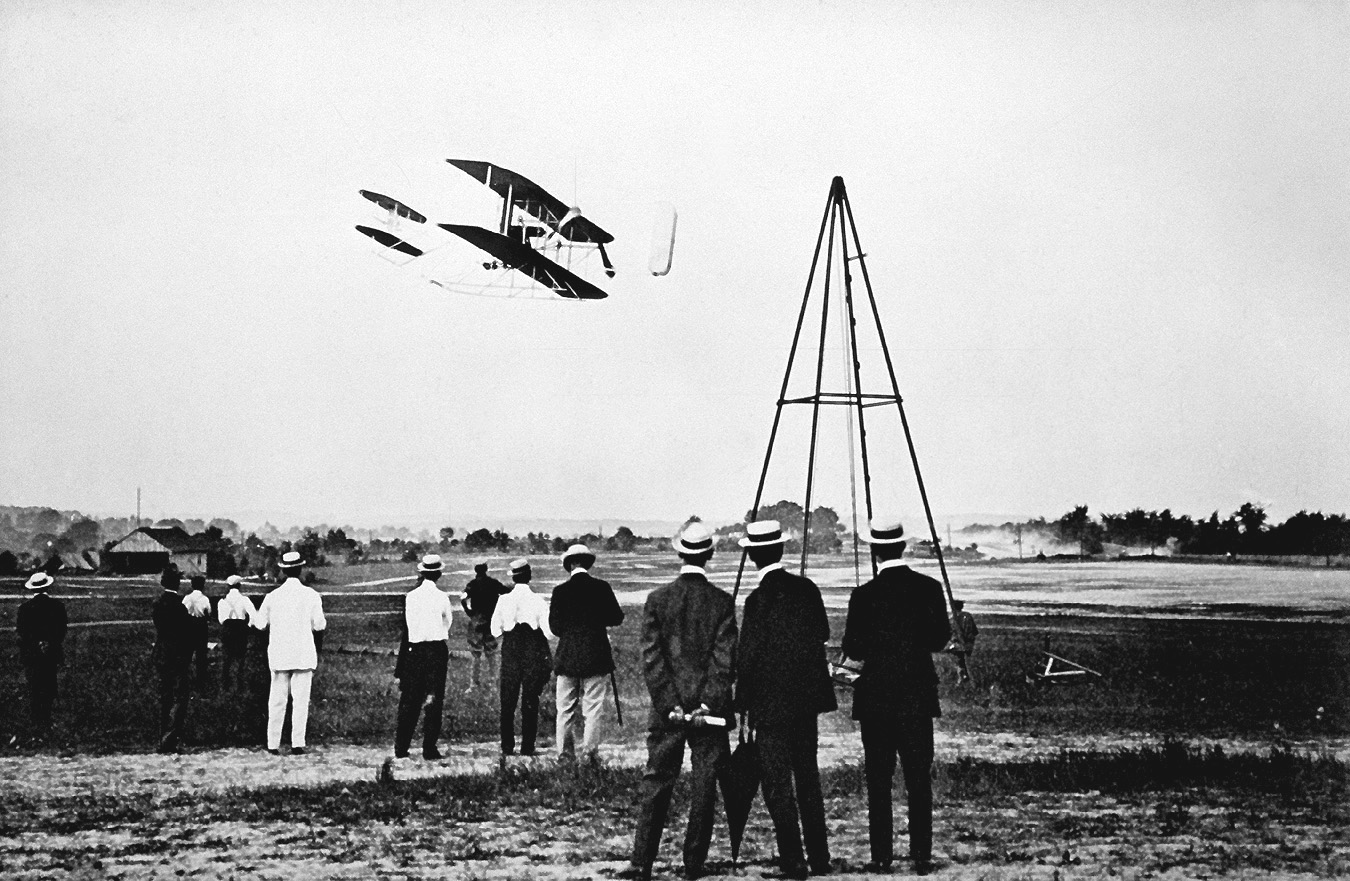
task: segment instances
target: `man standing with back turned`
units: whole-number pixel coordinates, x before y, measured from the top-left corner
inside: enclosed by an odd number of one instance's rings
[[[854,683],[853,718],[860,722],[868,797],[871,861],[865,870],[876,873],[890,873],[893,861],[892,780],[898,754],[908,799],[910,854],[916,874],[926,875],[932,871],[932,804],[931,771],[934,754],[933,718],[940,716],[936,671],[931,654],[942,650],[952,636],[940,583],[912,570],[901,561],[906,544],[900,521],[872,521],[867,539],[879,572],[876,577],[855,589],[850,599],[842,649],[847,658],[863,662],[862,672]]]
[[[588,571],[597,558],[585,545],[574,544],[562,555],[562,565],[569,574],[568,580],[553,589],[548,624],[559,640],[554,660],[556,673],[556,744],[560,757],[573,756],[579,739],[583,755],[595,757],[601,742],[604,700],[610,689],[609,678],[615,668],[607,630],[622,623],[624,615],[609,583],[590,575]]]
[[[630,865],[619,877],[644,881],[650,878],[687,742],[691,750],[692,772],[689,815],[683,846],[684,878],[702,877],[711,839],[716,797],[717,767],[729,751],[726,721],[720,726],[706,723],[707,717],[730,719],[737,635],[732,596],[708,582],[705,568],[714,551],[714,537],[704,524],[696,521],[687,525],[672,543],[683,564],[676,580],[651,592],[645,604],[641,637],[644,677],[652,700],[647,738],[648,758],[642,783],[641,804]]]
[[[282,556],[279,565],[284,581],[265,597],[253,619],[254,628],[269,631],[268,654],[271,682],[268,703],[267,748],[269,753],[278,754],[288,701],[291,705],[291,756],[306,753],[306,735],[312,680],[326,624],[320,594],[300,581],[300,576],[304,561],[300,553],[291,550]]]
[[[395,747],[395,758],[407,758],[418,718],[424,707],[422,756],[429,761],[439,761],[442,757],[437,745],[441,729],[448,662],[448,640],[452,619],[450,599],[436,584],[444,570],[440,555],[430,554],[424,556],[418,566],[419,582],[405,597],[405,622],[408,643],[406,656],[398,671],[401,694],[397,713]]]
[[[745,715],[744,724],[753,729],[758,746],[765,801],[774,823],[781,869],[786,877],[797,879],[831,873],[822,793],[817,760],[818,738],[817,715],[838,708],[825,651],[831,630],[820,591],[810,579],[786,571],[781,562],[785,541],[778,520],[749,522],[740,543],[758,570],[758,585],[746,600],[737,658],[736,709]]]
[[[64,662],[63,644],[67,629],[67,616],[64,604],[49,595],[48,591],[55,581],[46,571],[38,571],[27,580],[25,588],[34,595],[19,606],[16,617],[16,627],[20,658],[28,682],[33,739],[37,741],[44,740],[51,730],[53,707],[57,691],[57,672]]]

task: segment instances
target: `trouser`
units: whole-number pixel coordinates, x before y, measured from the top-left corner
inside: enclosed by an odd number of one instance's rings
[[[242,691],[245,683],[245,665],[248,643],[248,623],[240,619],[231,619],[222,624],[222,652],[223,656],[221,676],[221,688]]]
[[[501,680],[499,690],[501,747],[503,754],[512,754],[515,749],[515,736],[514,721],[517,702],[521,712],[521,755],[532,755],[535,751],[541,692],[549,679],[550,661],[547,641],[539,631],[524,625],[518,626],[504,635],[502,646]]]
[[[757,724],[755,729],[765,802],[774,824],[779,856],[784,866],[794,866],[803,863],[803,837],[807,860],[813,868],[828,865],[830,861],[822,793],[817,761],[818,734],[816,717],[812,715],[775,724]]]
[[[301,670],[272,670],[268,706],[267,749],[279,749],[288,701],[291,705],[291,748],[303,748],[306,744],[306,736],[313,669]]]
[[[650,728],[647,738],[648,758],[641,786],[641,806],[635,835],[632,864],[650,867],[655,860],[669,809],[673,788],[681,770],[686,740],[690,746],[692,770],[689,817],[683,847],[683,863],[686,870],[701,871],[706,860],[711,840],[716,798],[717,768],[728,752],[728,732],[719,728],[662,728]]]
[[[559,672],[556,683],[556,743],[559,753],[573,753],[576,748],[576,741],[580,740],[583,753],[592,754],[598,750],[603,736],[603,706],[610,687],[609,674],[584,677],[565,676]]]
[[[954,651],[953,653],[958,671],[957,683],[959,684],[970,680],[971,676],[968,664],[968,653],[963,651]]]
[[[932,860],[932,794],[931,771],[934,755],[933,720],[925,716],[897,716],[888,718],[861,720],[861,728],[868,799],[870,848],[872,860],[886,863],[893,859],[892,783],[897,756],[900,762],[907,797],[910,846],[910,858],[916,862]]]
[[[158,680],[160,749],[175,749],[181,741],[191,694],[191,658],[184,658],[179,661],[164,661],[156,663]]]
[[[405,669],[400,682],[401,692],[397,715],[395,754],[401,756],[408,753],[419,716],[426,708],[422,726],[424,755],[434,753],[441,731],[448,660],[448,645],[443,641],[411,643]]]
[[[44,734],[51,728],[54,702],[57,690],[57,667],[54,663],[44,662],[26,665],[25,669],[30,703],[30,719],[35,733]]]

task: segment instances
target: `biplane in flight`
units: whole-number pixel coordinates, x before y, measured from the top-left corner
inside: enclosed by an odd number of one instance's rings
[[[559,298],[576,301],[605,299],[608,295],[603,287],[619,273],[607,248],[616,238],[584,215],[521,174],[484,161],[451,159],[445,161],[488,188],[501,201],[494,228],[466,223],[429,223],[426,216],[392,197],[364,189],[359,194],[375,207],[377,216],[370,224],[358,224],[355,229],[375,242],[383,256],[400,265],[416,267],[430,282],[450,291],[490,296]],[[674,207],[664,206],[654,225],[648,271],[653,276],[665,276],[671,269],[676,218]]]

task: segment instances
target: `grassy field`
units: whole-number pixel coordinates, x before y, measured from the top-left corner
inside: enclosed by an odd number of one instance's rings
[[[73,621],[57,710],[55,743],[39,751],[0,750],[9,783],[0,784],[0,876],[20,878],[171,877],[561,879],[606,878],[625,863],[629,843],[647,698],[637,663],[638,604],[613,635],[626,726],[612,731],[607,763],[569,768],[544,760],[495,766],[496,698],[492,689],[465,695],[469,665],[461,618],[453,637],[446,738],[454,754],[475,756],[469,764],[380,770],[390,748],[397,691],[392,675],[399,609],[407,566],[320,569],[330,627],[315,683],[310,739],[318,753],[302,760],[261,757],[266,672],[261,641],[252,648],[249,693],[238,697],[205,685],[190,711],[188,756],[156,757],[154,679],[150,663],[152,582],[61,585]],[[1326,877],[1350,875],[1350,626],[1339,616],[1153,614],[1138,608],[1042,615],[989,613],[972,600],[982,631],[972,662],[976,685],[956,687],[951,659],[941,657],[943,718],[938,724],[936,841],[943,876],[959,879]],[[846,689],[838,712],[821,717],[831,845],[846,878],[866,861],[866,807]],[[26,702],[10,623],[16,603],[0,606],[0,733],[24,735]],[[1029,682],[1048,636],[1053,651],[1105,674],[1082,684],[1051,686]],[[671,575],[667,561],[641,557],[596,568],[622,589],[639,591]],[[773,855],[772,830],[761,804],[752,816],[740,875],[764,878]],[[843,589],[827,586],[835,641],[843,634]],[[682,820],[674,820],[661,854],[676,863]],[[730,870],[721,830],[714,844],[715,868]],[[551,742],[552,702],[545,699],[541,735]],[[977,578],[983,591],[1001,590],[988,568]],[[209,785],[225,766],[239,771],[228,785]],[[681,817],[682,788],[671,816]],[[45,787],[20,778],[41,774]]]
[[[1350,626],[1338,620],[1220,618],[1199,616],[986,614],[972,601],[982,632],[971,662],[976,686],[955,687],[951,659],[942,656],[944,727],[1034,734],[1070,731],[1088,736],[1113,732],[1258,737],[1336,738],[1350,735]],[[84,589],[73,579],[61,585],[73,623],[67,642],[67,664],[57,705],[56,741],[68,748],[99,751],[149,748],[154,743],[155,707],[149,610],[158,588],[148,580]],[[377,744],[390,738],[397,692],[392,670],[403,583],[352,587],[354,583],[408,576],[406,565],[378,564],[320,569],[330,623],[314,693],[313,739]],[[260,638],[250,654],[250,694],[222,694],[209,680],[200,690],[190,716],[191,744],[230,745],[260,742],[264,718],[265,662]],[[463,617],[458,617],[452,641],[448,735],[453,738],[491,738],[495,730],[495,694],[490,688],[464,696],[470,673]],[[612,632],[621,698],[629,724],[621,735],[635,738],[647,703],[636,642],[641,606],[628,604],[626,622]],[[24,684],[10,623],[16,605],[6,602],[0,611],[0,735],[25,734]],[[1046,637],[1055,652],[1104,674],[1080,685],[1049,686],[1029,683],[1026,675],[1039,667]],[[639,557],[599,567],[622,589],[644,588],[671,575],[660,558]],[[843,602],[831,602],[834,641],[843,634]],[[840,693],[844,707],[826,723],[846,731],[848,691]],[[543,732],[550,732],[551,708],[546,700]],[[1155,569],[1144,565],[1141,579],[1156,579]],[[538,586],[546,594],[552,582],[541,574]],[[451,591],[458,589],[457,572],[448,579]]]

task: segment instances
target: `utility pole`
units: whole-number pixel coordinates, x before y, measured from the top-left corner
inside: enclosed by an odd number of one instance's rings
[[[1021,524],[1017,524],[1015,528],[1016,541],[1019,551],[1019,560],[1023,560],[1022,533],[1023,528]]]
[[[136,507],[135,529],[139,529],[141,525],[141,489],[138,485],[136,493],[137,498]]]

